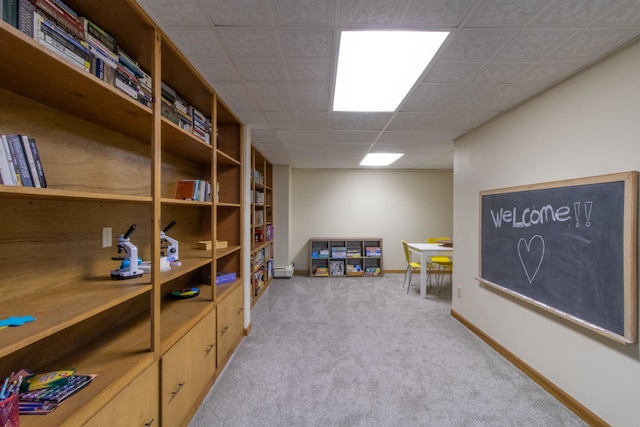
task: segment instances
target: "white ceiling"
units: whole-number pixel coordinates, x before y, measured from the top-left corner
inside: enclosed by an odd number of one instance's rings
[[[137,0],[206,79],[241,120],[252,127],[252,142],[273,164],[288,164],[300,168],[356,168],[367,152],[393,151],[406,153],[392,167],[403,169],[453,169],[453,141],[467,132],[508,110],[601,59],[640,35],[640,0]],[[353,29],[410,29],[451,31],[448,39],[395,113],[348,113],[331,111],[340,31]]]

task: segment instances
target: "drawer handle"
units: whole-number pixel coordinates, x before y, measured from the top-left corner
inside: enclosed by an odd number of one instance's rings
[[[239,308],[237,312],[237,314],[239,314],[243,312],[244,308],[242,307],[243,308]]]
[[[224,334],[229,328],[230,327],[227,326],[223,327],[221,331],[221,335],[225,335]]]
[[[154,422],[154,419],[151,420],[143,425],[146,427],[150,427]]]
[[[205,351],[205,357],[208,356],[208,355],[212,350],[215,346],[215,344],[210,344],[208,348]]]
[[[180,392],[181,388],[185,385],[186,381],[181,382],[183,383],[179,383],[177,389],[171,393],[171,399],[172,399]]]

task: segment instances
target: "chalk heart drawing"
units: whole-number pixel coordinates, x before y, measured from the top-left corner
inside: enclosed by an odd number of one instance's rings
[[[518,254],[525,273],[530,284],[532,283],[542,264],[545,252],[545,246],[544,239],[539,235],[535,235],[528,241],[522,237],[518,242]]]

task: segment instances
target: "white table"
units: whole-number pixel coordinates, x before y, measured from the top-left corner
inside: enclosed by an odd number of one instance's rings
[[[432,256],[447,256],[452,257],[453,253],[453,248],[444,246],[439,243],[407,243],[409,250],[420,255],[420,261],[421,265],[420,274],[420,294],[421,298],[426,298],[427,263]]]

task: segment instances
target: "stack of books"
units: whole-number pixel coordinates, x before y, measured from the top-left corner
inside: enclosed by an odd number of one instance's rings
[[[208,144],[211,144],[211,135],[213,126],[212,125],[211,119],[207,117],[201,112],[192,106],[190,111],[193,121],[193,134]]]
[[[161,112],[162,116],[186,131],[201,139],[206,143],[211,144],[211,131],[212,129],[211,120],[181,97],[174,89],[164,82],[161,82]]]
[[[34,138],[25,135],[10,134],[6,135],[0,135],[0,184],[14,186],[23,186],[41,188],[47,188],[47,183],[43,169],[39,152]]]
[[[365,249],[366,253],[365,251],[367,257],[381,257],[381,252],[380,247],[366,247]]]
[[[58,55],[77,68],[90,73],[120,90],[147,106],[151,107],[152,91],[151,76],[141,69],[139,63],[120,48],[114,38],[98,25],[86,17],[80,16],[62,0],[1,0],[3,21],[4,20],[36,40],[43,46]]]

